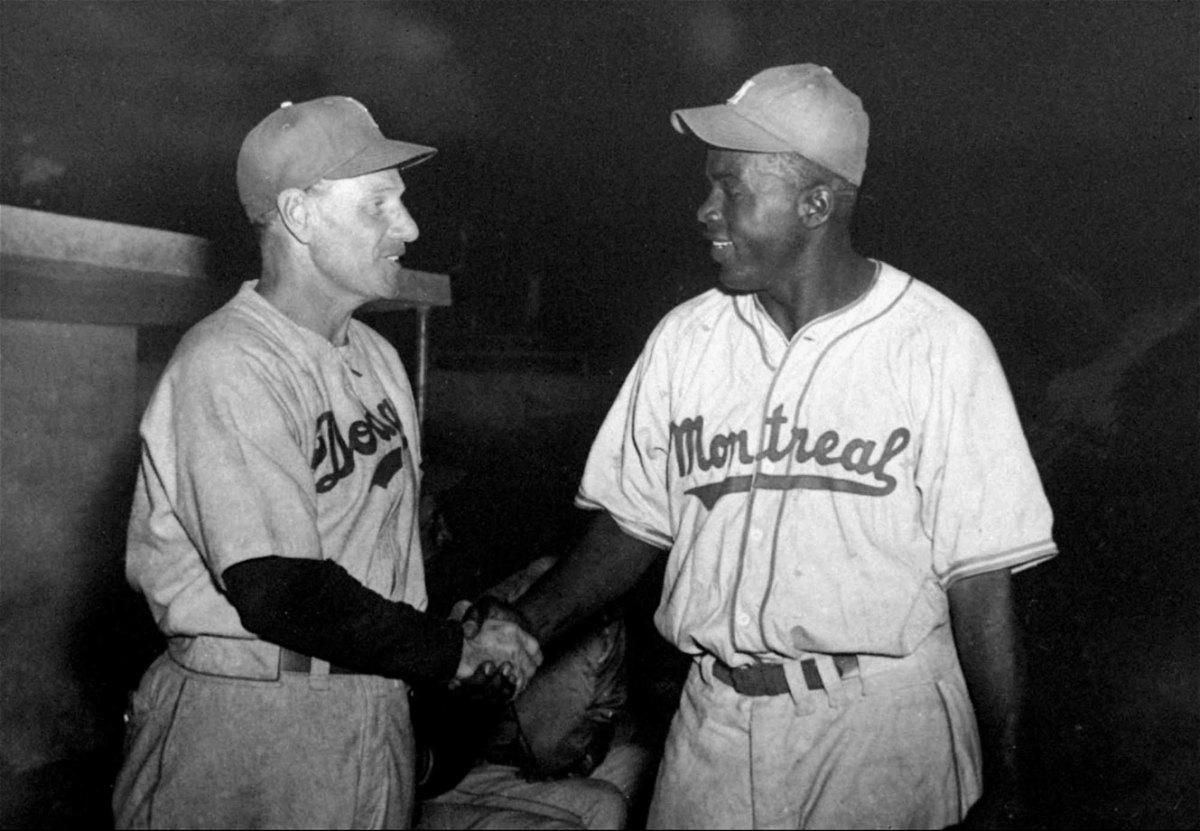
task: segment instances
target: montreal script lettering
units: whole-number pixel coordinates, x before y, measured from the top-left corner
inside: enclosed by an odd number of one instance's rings
[[[747,430],[732,430],[705,438],[703,415],[669,424],[671,442],[679,475],[687,476],[697,469],[702,472],[727,468],[735,459],[742,464],[752,464],[761,460],[778,462],[790,457],[801,464],[811,461],[823,467],[839,466],[845,471],[863,476],[869,475],[879,484],[823,475],[759,475],[756,487],[783,490],[802,488],[828,490],[883,497],[896,489],[896,478],[886,471],[887,464],[907,447],[911,439],[911,432],[902,426],[894,429],[880,447],[876,441],[854,437],[843,444],[838,431],[828,430],[811,439],[808,428],[791,427],[784,442],[784,428],[788,420],[779,404],[766,420],[767,442],[757,453],[751,453]],[[709,509],[724,494],[749,491],[752,476],[736,476],[688,489],[687,493],[697,495]]]

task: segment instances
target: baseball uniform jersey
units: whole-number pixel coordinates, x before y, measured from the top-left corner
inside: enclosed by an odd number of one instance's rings
[[[142,420],[143,458],[131,515],[127,556],[128,579],[146,596],[159,627],[169,638],[185,641],[230,640],[233,647],[264,656],[263,677],[275,676],[274,646],[259,647],[221,591],[221,573],[236,562],[268,556],[333,560],[366,587],[387,598],[424,609],[427,603],[416,513],[419,461],[418,433],[411,390],[395,349],[369,327],[352,319],[346,344],[338,347],[285,317],[246,283],[231,302],[189,331],[170,362]],[[220,674],[247,674],[256,662],[241,668],[208,665],[211,648],[195,642],[174,649],[183,664]]]
[[[280,673],[280,648],[247,632],[222,590],[222,571],[244,560],[269,556],[333,560],[372,592],[423,610],[427,604],[416,512],[420,456],[414,402],[398,354],[381,336],[354,320],[341,347],[290,320],[256,292],[249,281],[230,302],[189,331],[171,359],[141,421],[142,458],[129,527],[126,575],[144,595],[169,645],[168,654],[149,670],[135,699],[129,753],[116,791],[119,824],[189,824],[337,825],[407,822],[411,810],[412,742],[404,683],[391,679],[315,672],[313,678]],[[320,782],[354,784],[337,799],[300,799]]]
[[[947,588],[957,580],[996,569],[1029,567],[1054,555],[1050,512],[996,354],[979,323],[945,296],[892,267],[877,262],[873,284],[856,302],[809,322],[788,340],[753,294],[733,295],[713,289],[679,306],[659,322],[592,445],[576,504],[606,510],[627,533],[670,551],[656,623],[664,636],[684,652],[737,666],[840,653],[858,654],[864,681],[908,666],[949,632]],[[956,660],[946,673],[962,684]],[[975,742],[973,720],[963,727]]]

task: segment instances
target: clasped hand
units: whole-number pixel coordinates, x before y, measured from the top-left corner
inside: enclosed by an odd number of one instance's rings
[[[463,646],[460,662],[450,687],[484,698],[511,700],[522,691],[543,660],[538,641],[524,630],[520,613],[506,603],[486,596],[468,609],[462,620]]]

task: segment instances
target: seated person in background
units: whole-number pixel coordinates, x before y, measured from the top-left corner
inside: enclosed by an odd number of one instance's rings
[[[418,736],[419,800],[417,827],[425,829],[475,828],[480,829],[535,828],[615,829],[625,827],[630,803],[651,768],[649,750],[631,742],[632,724],[626,710],[625,629],[619,612],[602,614],[550,655],[522,695],[510,706],[495,708],[486,722],[486,709],[467,710],[438,696],[420,697],[414,720]],[[489,590],[488,596],[510,603],[553,564],[554,557],[543,557]],[[454,617],[470,615],[465,602],[455,606]],[[485,598],[476,608],[485,609],[489,601]]]

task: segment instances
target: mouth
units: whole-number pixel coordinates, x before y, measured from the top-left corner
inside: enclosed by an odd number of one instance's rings
[[[403,250],[392,254],[385,255],[384,259],[388,260],[394,264],[399,265],[400,260],[405,252]]]
[[[710,254],[713,259],[719,262],[723,262],[729,259],[733,255],[734,249],[734,245],[732,241],[719,239],[710,239]]]

